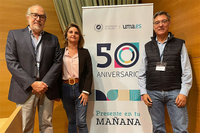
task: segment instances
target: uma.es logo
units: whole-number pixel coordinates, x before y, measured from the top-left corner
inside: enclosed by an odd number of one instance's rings
[[[142,27],[142,25],[140,24],[125,24],[127,25],[123,25],[123,29],[141,29]]]
[[[114,52],[114,67],[117,68],[126,68],[134,66],[138,61],[139,57],[139,43],[123,43],[119,45]],[[109,52],[104,52],[103,53],[102,48],[106,48],[107,51],[110,51],[111,49],[111,43],[105,43],[103,44],[97,44],[97,56],[103,56],[107,58],[107,61],[103,64],[99,63],[98,62],[97,67],[104,68],[108,67],[111,64],[112,60],[111,56],[110,56]]]

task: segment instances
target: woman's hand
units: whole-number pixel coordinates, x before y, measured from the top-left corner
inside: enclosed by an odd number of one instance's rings
[[[82,92],[79,97],[79,100],[81,98],[80,104],[83,103],[83,106],[87,105],[88,100],[89,98],[88,99],[88,95],[89,94],[85,93]]]

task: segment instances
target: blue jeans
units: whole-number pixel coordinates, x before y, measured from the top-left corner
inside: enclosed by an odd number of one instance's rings
[[[151,91],[147,90],[148,95],[149,95],[153,102],[153,103],[152,107],[148,107],[149,112],[152,120],[153,128],[153,133],[166,133],[165,120],[165,105],[166,105],[169,115],[174,133],[188,133],[187,129],[188,127],[188,117],[187,110],[186,106],[180,108],[176,106],[175,101],[180,91],[181,90],[163,91]]]
[[[84,106],[83,106],[82,102],[80,105],[81,97],[79,100],[78,98],[80,95],[79,88],[79,84],[77,83],[73,85],[65,84],[62,85],[62,98],[63,106],[66,112],[68,119],[69,123],[68,128],[68,133],[77,133],[77,128],[78,126],[79,133],[88,133],[87,122],[86,124],[87,107],[88,104]]]

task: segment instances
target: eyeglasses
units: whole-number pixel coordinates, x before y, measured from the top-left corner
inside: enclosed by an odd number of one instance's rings
[[[165,20],[159,21],[157,21],[152,24],[156,25],[159,25],[161,22],[161,24],[165,24],[170,20],[163,19]]]
[[[40,19],[42,20],[46,20],[46,16],[44,15],[39,15],[37,13],[31,13],[31,17],[34,19],[37,19],[38,17],[38,15]]]

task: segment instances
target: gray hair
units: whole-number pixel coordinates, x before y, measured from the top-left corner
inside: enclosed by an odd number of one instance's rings
[[[30,15],[31,14],[30,9],[35,6],[39,6],[44,9],[41,5],[37,4],[35,5],[33,5],[29,7],[26,13],[26,17]],[[44,11],[46,18],[47,16],[47,14],[45,10]]]
[[[168,19],[169,22],[171,18],[171,16],[169,15],[170,14],[164,11],[159,11],[155,13],[153,17],[154,20],[158,15],[166,15]]]

